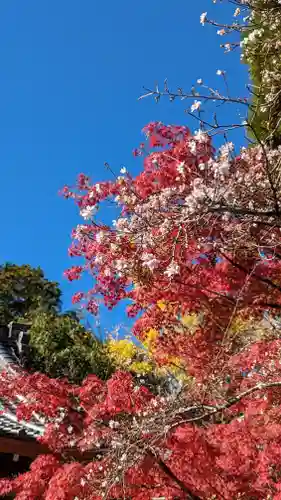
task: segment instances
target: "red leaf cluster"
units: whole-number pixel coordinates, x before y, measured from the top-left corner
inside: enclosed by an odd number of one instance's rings
[[[84,258],[84,263],[65,272],[69,280],[78,279],[84,271],[94,278],[91,290],[76,294],[73,301],[80,302],[96,315],[101,302],[110,309],[124,299],[129,299],[128,316],[137,317],[132,330],[142,342],[151,328],[159,332],[152,344],[155,363],[160,366],[179,359],[185,373],[185,385],[155,396],[125,372],[117,372],[106,384],[93,376],[87,378],[81,387],[72,386],[66,381],[52,380],[40,374],[11,376],[6,374],[0,388],[0,398],[17,404],[19,419],[35,419],[39,416],[46,418],[46,431],[41,439],[54,455],[36,459],[29,472],[9,482],[1,481],[1,492],[16,491],[18,498],[99,500],[103,498],[143,500],[157,498],[174,499],[281,499],[281,375],[279,330],[265,321],[265,312],[271,320],[281,307],[281,290],[280,205],[268,176],[268,165],[280,161],[280,151],[257,146],[241,152],[238,158],[233,155],[231,143],[215,151],[208,136],[200,130],[192,136],[187,128],[151,123],[145,129],[151,149],[146,155],[143,144],[138,151],[144,157],[144,170],[134,178],[124,170],[114,181],[92,184],[89,178],[80,174],[76,189],[64,188],[63,195],[75,199],[85,223],[74,228],[70,256]],[[121,215],[110,226],[99,220],[99,206],[107,200],[116,201]],[[195,328],[190,328],[184,319],[193,314],[198,320]]]

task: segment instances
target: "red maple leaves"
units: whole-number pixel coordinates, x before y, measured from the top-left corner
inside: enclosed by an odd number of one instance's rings
[[[64,195],[75,199],[86,222],[74,228],[70,255],[84,257],[84,264],[65,272],[70,280],[79,279],[82,272],[89,272],[93,279],[92,290],[77,293],[72,301],[81,303],[96,315],[101,301],[110,309],[124,299],[129,299],[128,315],[137,318],[132,329],[142,342],[151,328],[156,333],[151,350],[157,367],[173,363],[184,372],[183,382],[152,394],[126,372],[118,372],[105,383],[91,375],[78,387],[37,374],[12,377],[7,375],[0,389],[0,397],[18,404],[18,418],[30,419],[45,416],[47,429],[41,439],[54,455],[35,460],[30,472],[9,483],[1,482],[2,492],[12,489],[17,492],[17,498],[73,498],[98,500],[103,498],[140,500],[156,498],[175,499],[280,498],[281,446],[280,407],[281,374],[279,330],[263,320],[265,311],[271,317],[281,306],[280,264],[281,260],[279,207],[267,174],[268,162],[275,162],[280,152],[257,147],[242,151],[239,157],[233,156],[231,143],[215,152],[208,136],[200,130],[192,136],[187,128],[153,123],[144,129],[153,150],[146,155],[143,145],[144,169],[135,179],[124,169],[116,180],[92,185],[88,177],[80,175],[76,190],[64,189]],[[99,220],[99,206],[105,200],[116,201],[120,214],[111,226]],[[197,320],[191,329],[187,320],[190,316]]]

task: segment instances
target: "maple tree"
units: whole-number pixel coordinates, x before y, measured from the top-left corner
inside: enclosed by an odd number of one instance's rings
[[[256,99],[232,98],[208,87],[205,93],[173,94],[165,83],[164,91],[148,90],[145,95],[196,98],[190,109],[191,114],[197,113],[199,131],[192,133],[186,126],[166,126],[161,123],[151,123],[143,130],[147,139],[133,154],[143,158],[143,170],[135,178],[123,167],[118,178],[93,184],[87,175],[80,174],[75,188],[64,187],[63,195],[74,200],[86,222],[74,228],[70,256],[84,258],[84,264],[72,267],[65,273],[70,280],[79,279],[84,271],[94,278],[91,290],[74,294],[73,303],[83,303],[89,312],[97,315],[101,303],[110,309],[125,299],[132,301],[127,308],[128,315],[135,318],[133,333],[142,342],[149,342],[149,351],[158,367],[166,367],[174,361],[185,374],[183,381],[173,390],[153,394],[126,371],[117,371],[107,382],[89,375],[79,387],[41,374],[3,374],[0,398],[17,403],[19,419],[36,419],[37,414],[45,419],[46,431],[40,439],[49,448],[50,454],[35,459],[29,472],[11,480],[0,481],[0,493],[15,492],[18,499],[135,500],[160,499],[281,499],[281,360],[280,324],[273,318],[281,307],[281,211],[280,170],[281,152],[278,142],[278,125],[275,93],[281,88],[262,85],[262,95],[268,105],[264,112]],[[199,115],[203,100],[246,105],[247,116],[243,125],[255,138],[255,143],[235,154],[234,144],[228,141],[215,150],[211,139],[214,134],[230,127],[208,122]],[[235,18],[245,9],[252,9],[245,24],[218,25],[202,14],[200,23],[210,22],[225,31],[219,35],[235,32],[252,33],[257,14],[263,21],[265,37],[274,16],[276,26],[280,21],[279,1],[236,0]],[[99,206],[114,199],[120,212],[111,227],[99,220]],[[263,112],[262,134],[256,133],[256,110]],[[228,52],[237,46],[237,42],[223,44]]]

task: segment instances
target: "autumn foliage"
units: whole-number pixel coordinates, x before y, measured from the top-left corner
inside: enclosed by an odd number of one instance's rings
[[[192,132],[186,127],[151,123],[144,128],[145,141],[133,153],[144,162],[140,174],[134,177],[124,167],[114,180],[94,183],[84,173],[79,176],[75,187],[65,187],[62,195],[75,201],[85,221],[73,230],[73,242],[68,253],[81,262],[65,272],[69,280],[78,280],[84,272],[92,276],[92,289],[75,294],[73,301],[97,316],[102,304],[111,309],[124,300],[131,302],[126,313],[134,319],[133,333],[147,350],[146,370],[163,370],[178,383],[150,392],[141,379],[124,370],[116,371],[108,381],[102,381],[92,374],[80,386],[39,374],[4,374],[0,389],[1,400],[17,405],[18,419],[35,420],[44,417],[45,432],[40,439],[51,453],[37,457],[29,472],[14,479],[0,481],[0,493],[15,492],[18,500],[46,499],[51,500],[109,500],[244,499],[281,499],[281,353],[280,326],[276,316],[281,307],[281,175],[281,149],[270,141],[260,140],[236,153],[232,142],[225,142],[215,151],[212,140],[212,130],[207,130],[198,114],[199,130]],[[101,220],[102,207],[111,202],[116,203],[117,217],[110,226]],[[191,112],[198,111],[201,105],[197,99]],[[130,358],[126,365],[131,371],[135,360]],[[111,343],[112,352],[121,347]],[[135,348],[131,346],[130,356],[135,356]],[[227,99],[217,94],[217,100]]]
[[[46,431],[41,440],[50,448],[50,455],[36,459],[30,472],[2,485],[2,491],[16,490],[20,499],[34,498],[71,499],[131,498],[135,500],[164,497],[168,499],[189,498],[279,498],[280,485],[280,388],[281,384],[280,343],[277,330],[264,323],[264,311],[276,311],[280,306],[280,223],[278,194],[270,180],[270,174],[281,153],[257,146],[234,156],[231,144],[226,144],[216,153],[209,136],[200,131],[192,135],[187,128],[152,123],[144,129],[152,148],[144,157],[144,170],[134,179],[126,171],[117,180],[93,185],[86,176],[80,175],[76,191],[65,188],[65,196],[75,198],[82,213],[90,214],[89,222],[75,229],[71,254],[85,257],[85,266],[66,271],[70,279],[78,278],[82,271],[91,272],[94,283],[93,289],[75,298],[86,302],[88,309],[96,313],[102,300],[109,308],[126,298],[131,300],[128,315],[139,315],[134,324],[134,333],[141,341],[149,330],[154,329],[153,354],[158,365],[167,363],[168,356],[180,359],[188,381],[174,392],[154,395],[140,384],[135,384],[130,373],[118,372],[106,383],[90,375],[80,387],[38,374],[15,377],[7,374],[0,390],[3,399],[16,401],[19,393],[18,414],[20,419],[34,419],[34,413],[46,417]],[[112,227],[101,224],[93,213],[101,203],[113,196],[120,207],[120,216]],[[87,461],[73,462],[74,450],[87,455]],[[192,325],[185,319],[192,315],[198,319]]]

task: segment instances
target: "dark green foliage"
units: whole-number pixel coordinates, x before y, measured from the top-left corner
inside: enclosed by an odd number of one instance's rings
[[[40,310],[54,313],[60,311],[60,301],[61,293],[56,282],[48,281],[44,276],[43,271],[39,268],[33,268],[28,265],[17,265],[8,263],[0,267],[0,323],[7,324],[12,320],[23,319],[30,319],[36,310]]]
[[[8,325],[12,321],[30,324],[30,351],[27,367],[32,370],[42,372],[52,377],[67,377],[72,383],[80,383],[88,374],[93,373],[105,380],[112,372],[112,365],[108,358],[104,345],[94,338],[79,322],[78,316],[73,310],[63,314],[59,314],[61,292],[56,282],[47,281],[41,268],[33,268],[28,265],[17,265],[8,263],[0,267],[0,324]]]
[[[58,315],[46,313],[38,313],[34,319],[30,331],[30,346],[31,348],[29,369],[45,373],[52,377],[67,377],[72,383],[79,383],[89,374],[95,374],[101,378],[106,379],[111,375],[113,368],[111,363],[107,355],[104,345],[97,340],[74,318],[67,314],[63,315]]]

